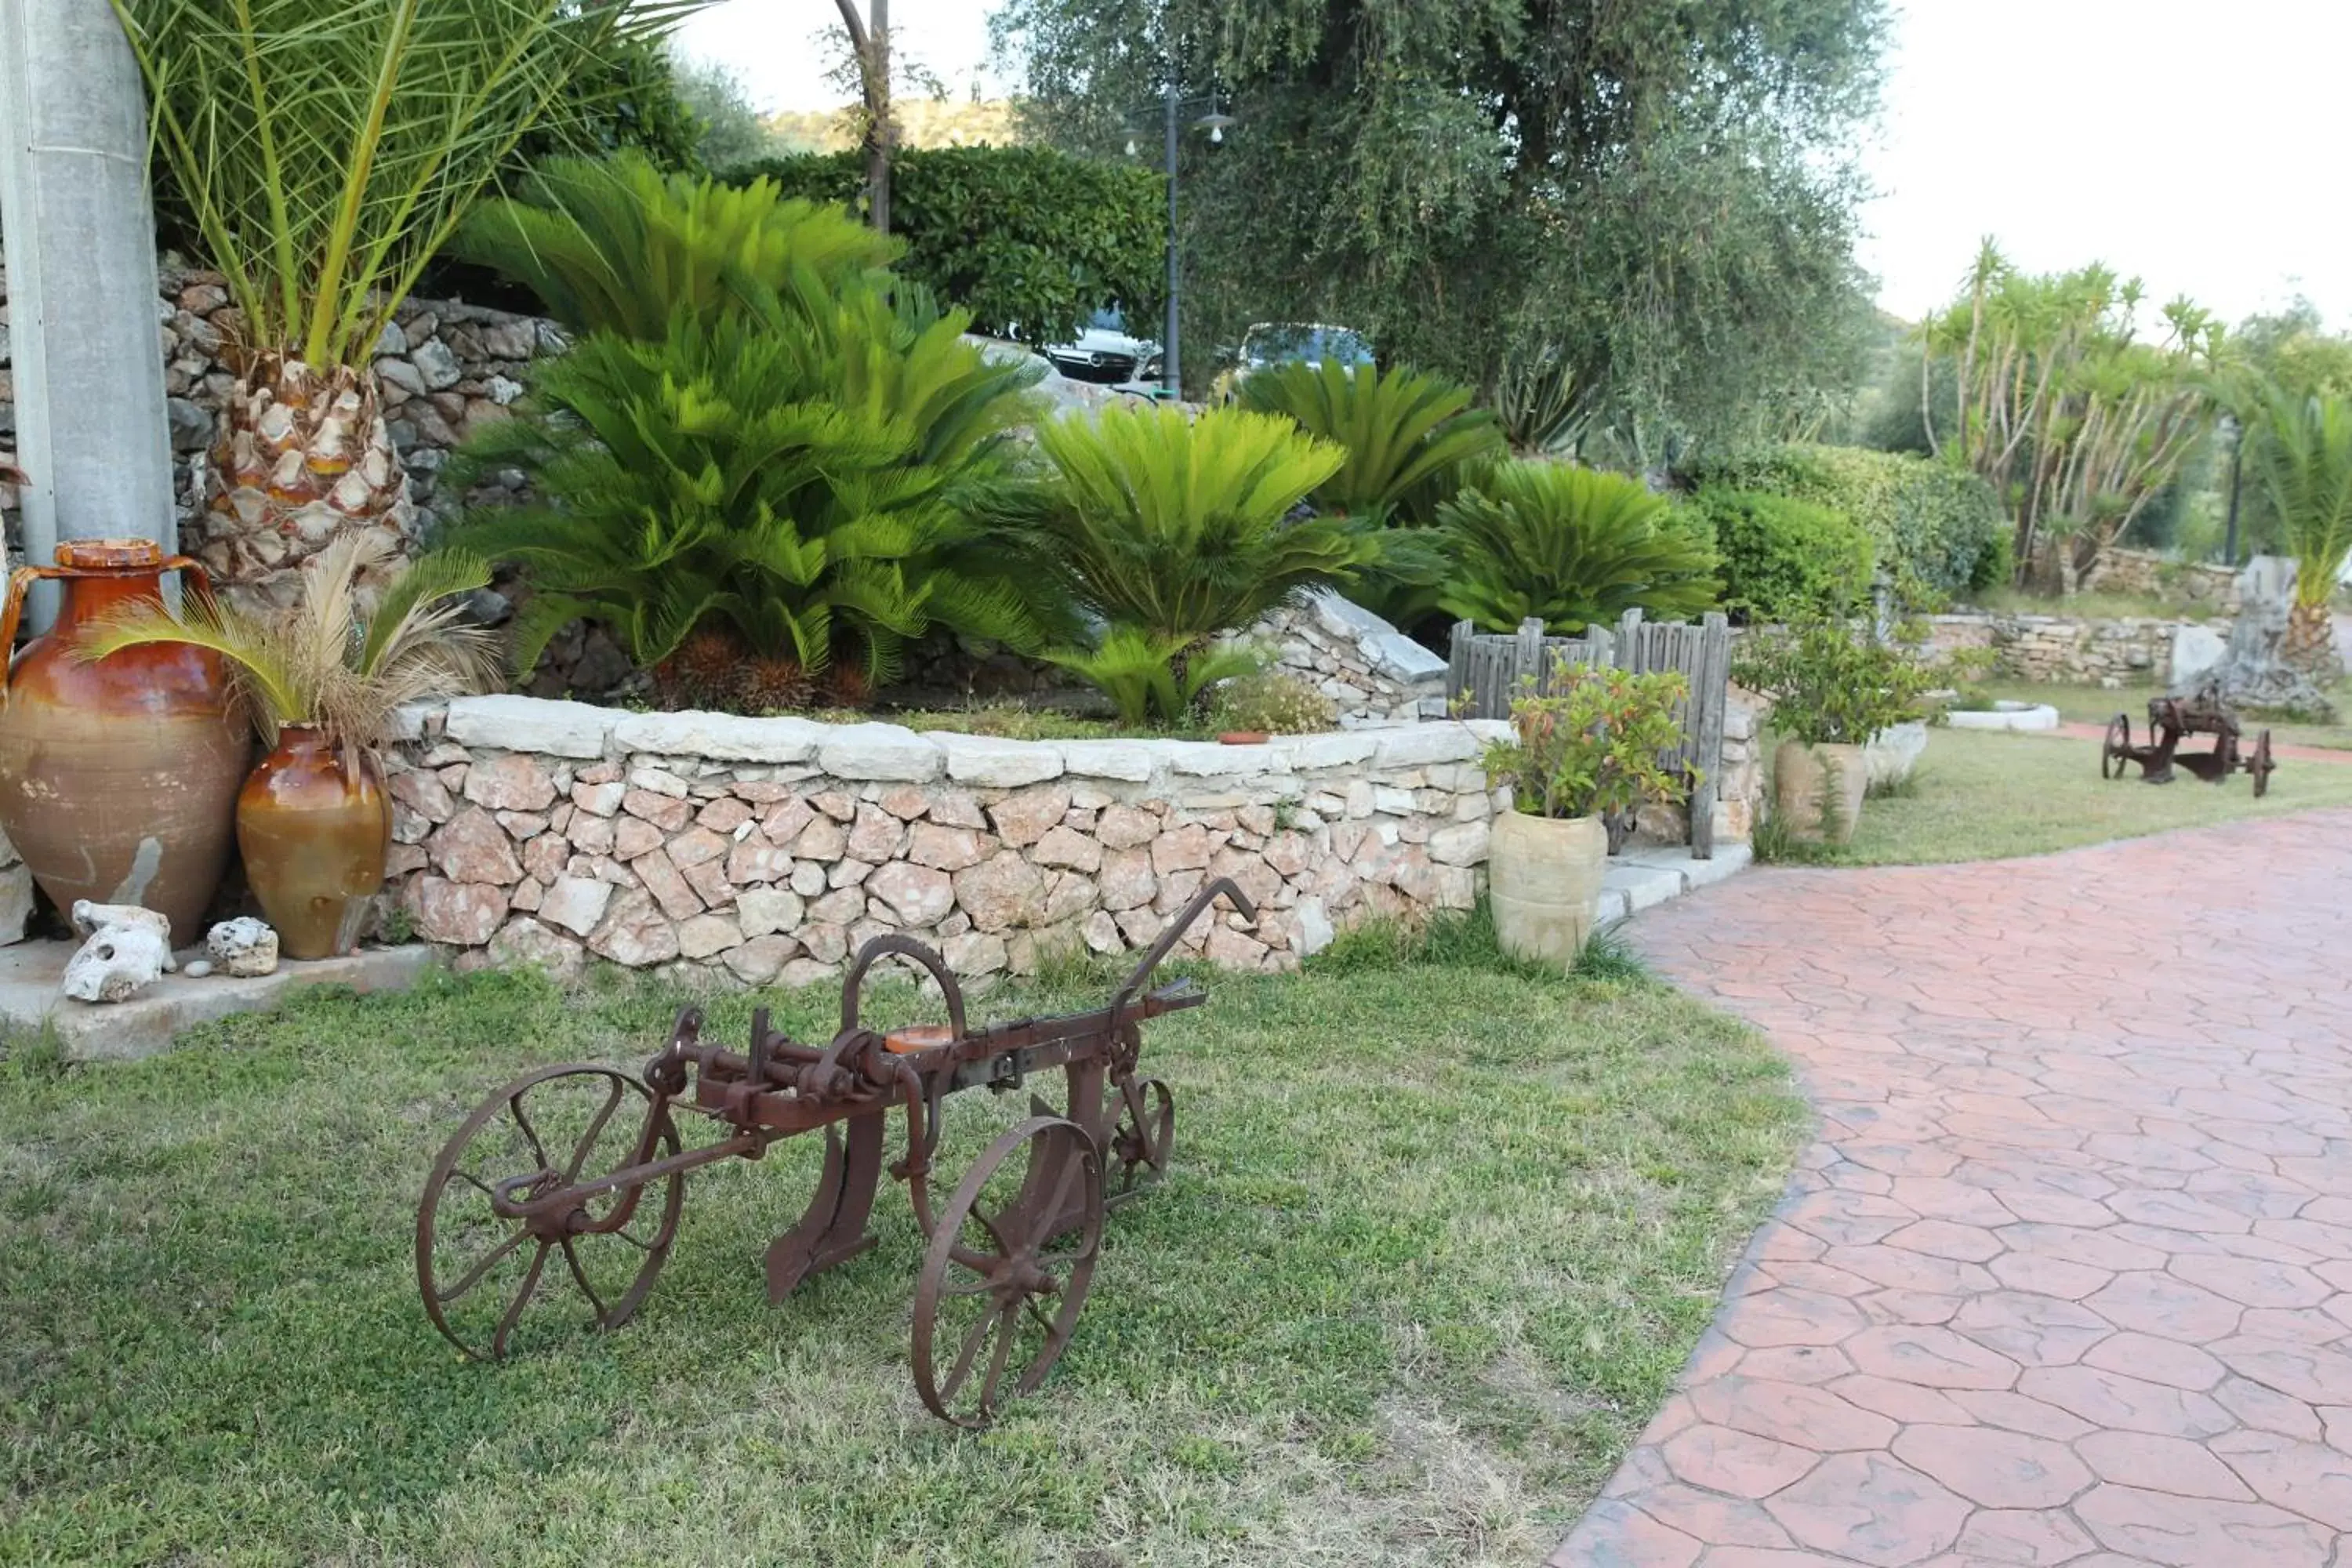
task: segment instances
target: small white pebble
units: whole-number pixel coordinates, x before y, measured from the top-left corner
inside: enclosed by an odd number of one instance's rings
[[[206,961],[197,960],[182,966],[182,973],[187,977],[199,979],[208,976],[213,971],[213,964]]]

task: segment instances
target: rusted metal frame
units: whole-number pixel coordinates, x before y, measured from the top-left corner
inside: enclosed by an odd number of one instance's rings
[[[640,1188],[673,1174],[687,1172],[729,1158],[753,1157],[779,1134],[754,1127],[722,1141],[656,1161],[639,1156],[637,1162],[592,1180],[572,1184],[525,1202],[512,1202],[506,1194],[545,1175],[545,1172],[505,1179],[496,1184],[490,1194],[492,1211],[503,1218],[528,1222],[578,1206],[586,1200],[624,1186]],[[570,1235],[601,1234],[624,1228],[632,1215],[637,1194],[634,1193],[606,1220],[567,1229]],[[653,1142],[659,1123],[658,1108],[648,1115],[641,1142]]]

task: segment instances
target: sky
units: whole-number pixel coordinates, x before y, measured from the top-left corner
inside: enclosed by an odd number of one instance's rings
[[[1895,22],[1882,123],[1863,158],[1876,195],[1864,209],[1861,263],[1879,278],[1882,307],[1914,320],[1953,294],[1982,237],[1993,236],[2014,261],[2034,271],[2069,268],[2096,260],[2145,281],[2152,303],[2182,292],[2232,321],[2307,294],[2338,331],[2352,328],[2352,186],[2345,178],[2352,139],[2352,0],[1902,0]],[[734,68],[763,110],[828,108],[842,96],[825,82],[823,36],[839,26],[834,0],[721,0],[686,25],[684,47]],[[976,79],[991,96],[1003,89],[989,58],[988,0],[891,0],[895,41],[963,97]]]

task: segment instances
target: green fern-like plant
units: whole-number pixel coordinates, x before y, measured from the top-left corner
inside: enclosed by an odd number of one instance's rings
[[[1673,521],[1671,503],[1633,478],[1541,460],[1515,460],[1493,466],[1472,476],[1457,496],[1439,508],[1440,521],[1454,547],[1454,574],[1438,597],[1444,610],[1490,630],[1511,630],[1528,617],[1539,618],[1555,633],[1570,634],[1637,607],[1660,619],[1686,616],[1713,606],[1720,591],[1713,552]]]
[[[1221,681],[1255,674],[1265,663],[1256,652],[1232,645],[1202,648],[1186,640],[1157,635],[1134,626],[1112,626],[1092,648],[1051,651],[1044,657],[1093,684],[1111,700],[1123,724],[1138,728],[1151,724],[1178,725],[1188,720],[1204,692]]]
[[[577,331],[605,331],[645,342],[662,341],[677,310],[707,315],[740,307],[762,289],[782,289],[796,271],[806,270],[833,293],[878,277],[898,253],[895,244],[835,206],[784,197],[776,184],[761,177],[740,187],[686,174],[663,174],[640,153],[625,152],[606,159],[557,158],[540,163],[517,196],[485,202],[467,217],[453,251],[530,289],[555,319]]]
[[[1451,489],[1448,479],[1464,466],[1501,456],[1505,440],[1495,416],[1473,407],[1470,389],[1401,365],[1381,373],[1370,366],[1349,367],[1333,361],[1317,364],[1296,361],[1261,371],[1243,382],[1238,401],[1247,409],[1287,417],[1307,435],[1344,447],[1347,460],[1311,496],[1319,510],[1386,520],[1406,512],[1402,521],[1425,521],[1408,503],[1434,490]]]
[[[466,469],[519,468],[530,479],[531,504],[470,513],[456,539],[478,556],[522,565],[532,591],[516,631],[518,667],[528,670],[552,635],[574,618],[592,617],[614,629],[640,666],[658,666],[699,626],[723,627],[751,657],[794,663],[811,675],[850,660],[875,682],[896,675],[903,645],[936,627],[1027,649],[1041,642],[1042,574],[979,522],[985,496],[1005,481],[1003,435],[1035,414],[1023,391],[1037,375],[1028,365],[993,363],[961,338],[962,316],[912,313],[862,286],[835,296],[804,267],[786,294],[748,287],[739,310],[709,313],[681,306],[655,341],[597,331],[541,368],[527,417],[490,426],[464,450]]]

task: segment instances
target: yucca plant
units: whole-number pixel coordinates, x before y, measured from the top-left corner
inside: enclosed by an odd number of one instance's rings
[[[404,563],[383,534],[347,532],[331,542],[296,576],[299,591],[284,608],[254,610],[192,595],[176,615],[158,605],[141,605],[96,625],[77,649],[77,657],[94,661],[132,646],[181,642],[212,649],[227,662],[236,691],[266,744],[274,746],[282,725],[314,725],[337,745],[373,751],[390,740],[394,710],[426,697],[479,691],[494,682],[502,664],[497,635],[467,622],[467,596],[488,584],[490,574],[478,556],[446,550]],[[371,575],[385,584],[380,595],[371,595],[361,584]]]
[[[1349,367],[1334,361],[1317,364],[1298,361],[1261,371],[1244,382],[1238,399],[1243,408],[1289,417],[1307,435],[1344,447],[1347,458],[1334,474],[1313,491],[1310,499],[1324,512],[1390,521],[1414,497],[1437,482],[1438,487],[1465,465],[1501,456],[1504,437],[1494,415],[1471,407],[1472,393],[1465,387],[1398,365],[1382,374],[1370,366]],[[1426,516],[1405,516],[1398,521],[1426,522]]]
[[[1568,353],[1556,345],[1543,345],[1507,356],[1496,381],[1492,402],[1504,435],[1513,454],[1532,457],[1573,457],[1601,406],[1601,383],[1592,377],[1580,374]]]
[[[2297,563],[2294,605],[2281,657],[2308,670],[2326,668],[2336,658],[2332,599],[2352,550],[2352,402],[2331,394],[2303,397],[2270,387],[2255,413],[2252,453],[2260,480],[2279,521],[2284,544]]]
[[[698,629],[723,631],[772,691],[831,671],[836,695],[896,674],[902,646],[935,626],[1024,649],[1039,644],[1043,574],[975,520],[1004,477],[1003,435],[1034,416],[1024,391],[1038,375],[1030,365],[994,363],[961,339],[962,316],[913,313],[864,287],[835,295],[803,268],[784,293],[750,289],[740,310],[708,315],[682,307],[656,342],[595,331],[541,369],[524,418],[489,427],[463,449],[457,473],[514,468],[530,477],[532,502],[467,514],[453,536],[471,552],[523,567],[533,593],[518,616],[516,660],[529,669],[554,632],[581,616],[604,622],[644,668],[664,667]],[[690,658],[708,663],[708,638]]]
[[[684,174],[665,175],[640,153],[625,153],[607,159],[555,158],[540,164],[517,197],[487,200],[469,215],[457,235],[452,252],[529,287],[554,318],[578,331],[607,331],[642,341],[660,341],[680,308],[705,315],[737,307],[742,287],[782,289],[795,268],[806,268],[835,290],[868,279],[891,262],[898,247],[837,207],[783,198],[774,183],[763,177],[740,187]]]
[[[1457,497],[1439,507],[1440,522],[1453,542],[1455,563],[1453,577],[1439,596],[1443,609],[1489,630],[1513,630],[1526,618],[1540,618],[1554,633],[1570,634],[1638,607],[1659,619],[1687,616],[1713,606],[1720,591],[1712,552],[1672,520],[1671,503],[1632,478],[1542,460],[1512,460],[1472,475]]]
[[[205,261],[221,274],[243,321],[227,356],[237,377],[210,461],[201,555],[234,603],[289,604],[299,591],[294,569],[355,528],[404,544],[412,528],[404,472],[389,440],[370,363],[377,339],[422,272],[525,134],[579,107],[574,87],[616,43],[657,35],[702,0],[112,0],[150,89],[154,153],[171,170]],[[398,552],[378,552],[377,576]]]

